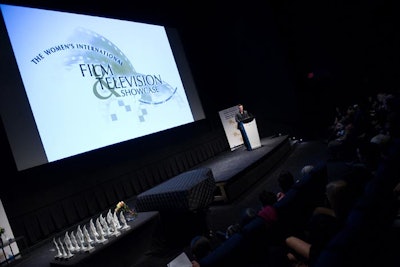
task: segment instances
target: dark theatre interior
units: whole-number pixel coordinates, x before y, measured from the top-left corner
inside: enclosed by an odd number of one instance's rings
[[[3,122],[0,133],[1,155],[1,173],[0,197],[15,238],[21,253],[11,260],[2,259],[1,266],[118,266],[136,267],[164,266],[184,251],[191,260],[197,259],[201,266],[265,266],[272,267],[295,266],[285,255],[292,251],[285,242],[287,236],[305,237],[314,208],[326,203],[325,190],[327,183],[339,177],[345,177],[355,182],[357,199],[336,234],[314,251],[318,256],[302,259],[303,266],[399,266],[400,228],[398,221],[400,193],[398,110],[400,55],[399,21],[395,1],[293,1],[283,0],[231,2],[223,1],[105,1],[99,2],[83,1],[10,0],[3,3],[121,19],[173,27],[178,30],[206,118],[189,124],[22,171],[17,170]],[[379,133],[367,130],[359,135],[349,147],[334,146],[329,130],[336,118],[335,107],[361,106],[368,97],[375,98],[379,95],[390,95],[393,118],[386,142],[381,142],[366,154],[380,153],[377,163],[362,167],[353,167],[359,158],[356,154]],[[119,201],[124,201],[139,211],[130,231],[103,245],[103,249],[78,254],[68,259],[57,259],[53,240],[64,238],[64,234],[114,208]],[[207,192],[200,192],[211,199],[198,209],[182,211],[140,206],[137,197],[185,175],[194,180],[200,175],[212,180]],[[279,219],[267,223],[261,215],[254,217],[228,238],[221,236],[229,226],[238,221],[243,208],[259,205],[259,195],[263,189],[278,193],[277,175],[281,169],[290,170],[298,178],[303,165],[315,166],[291,188],[283,199],[273,203]],[[256,117],[262,147],[251,151],[230,149],[218,112],[241,103]],[[191,247],[192,238],[199,235],[206,236],[213,247],[209,255],[195,257]],[[233,182],[218,179],[226,167],[232,172]],[[216,195],[225,188],[230,198],[217,201]],[[241,163],[230,164],[239,156]]]

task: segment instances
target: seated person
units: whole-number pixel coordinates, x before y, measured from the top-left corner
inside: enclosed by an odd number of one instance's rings
[[[277,198],[276,194],[270,191],[263,190],[259,195],[259,199],[262,205],[262,206],[261,210],[256,214],[260,217],[263,218],[265,222],[269,223],[273,223],[278,220],[277,219],[277,213],[274,207],[273,208],[273,204],[277,202]]]
[[[225,233],[220,232],[216,232],[224,239],[227,239],[231,237],[232,235],[241,231],[242,227],[250,221],[255,217],[257,213],[255,212],[257,211],[252,208],[246,208],[243,213],[239,223],[235,223],[230,225],[225,232]]]
[[[219,235],[225,239],[227,239],[236,233],[241,232],[242,227],[243,227],[255,217],[259,216],[265,220],[266,222],[271,223],[277,220],[277,214],[275,210],[272,206],[277,200],[276,194],[269,191],[263,190],[259,195],[259,200],[262,206],[259,212],[252,208],[246,208],[240,219],[238,223],[231,224],[227,229],[225,233],[217,232]]]
[[[306,175],[310,175],[309,174],[314,168],[314,166],[312,165],[307,165],[303,166],[303,167],[300,172],[301,178],[305,177]]]
[[[277,193],[277,201],[281,200],[293,185],[295,182],[294,176],[293,175],[290,171],[284,170],[280,172],[278,177],[277,179],[279,186],[281,189],[281,191]]]
[[[326,245],[341,228],[348,214],[353,203],[353,198],[352,193],[346,181],[342,180],[337,180],[329,183],[326,187],[326,193],[329,206],[316,208],[313,215],[310,219],[309,225],[305,232],[304,236],[299,237],[293,236],[286,238],[286,244],[290,252],[287,255],[288,259],[295,265],[300,266],[305,266],[312,265]]]
[[[195,261],[199,260],[204,257],[208,255],[212,250],[212,246],[210,241],[207,237],[203,236],[195,236],[191,241],[190,246],[190,250]]]

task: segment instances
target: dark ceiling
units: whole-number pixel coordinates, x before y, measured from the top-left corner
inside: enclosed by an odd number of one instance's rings
[[[9,0],[2,3],[8,3],[124,19],[175,27],[179,30],[196,82],[200,88],[205,88],[211,81],[213,72],[224,76],[233,75],[239,77],[245,67],[256,66],[260,63],[260,68],[265,68],[271,56],[265,53],[275,54],[267,49],[279,51],[284,67],[295,86],[311,72],[318,78],[334,80],[336,88],[345,92],[361,90],[374,91],[382,89],[391,89],[398,86],[399,56],[400,41],[398,27],[399,17],[396,12],[394,1],[365,0],[361,1],[318,1],[314,0],[300,1],[279,0],[234,2],[230,1],[179,1],[175,0],[125,1],[79,1],[78,5],[74,1],[26,0]],[[243,87],[246,81],[238,81],[233,86]],[[215,87],[230,86],[222,83]],[[242,94],[237,88],[237,94]]]

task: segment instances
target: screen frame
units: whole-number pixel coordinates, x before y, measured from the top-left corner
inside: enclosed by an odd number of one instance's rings
[[[18,171],[25,170],[34,167],[49,163],[40,136],[29,102],[18,66],[7,31],[2,13],[0,11],[0,41],[1,57],[0,68],[3,78],[2,77],[3,88],[0,93],[1,117]],[[180,76],[185,89],[186,96],[193,116],[194,122],[205,119],[205,114],[201,102],[185,53],[179,34],[177,29],[169,26],[163,26],[167,34]],[[41,7],[36,9],[38,9],[90,16],[106,19],[114,19],[109,17],[85,14],[67,11],[62,11]],[[18,5],[0,3],[0,4],[19,7],[25,7]],[[126,19],[121,19],[129,22],[144,23]],[[82,153],[87,153],[99,149],[93,149]],[[110,146],[118,144],[116,143],[107,145]]]

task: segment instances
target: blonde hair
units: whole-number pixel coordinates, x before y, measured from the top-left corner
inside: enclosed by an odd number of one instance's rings
[[[336,216],[339,217],[347,216],[347,211],[348,213],[349,208],[352,204],[351,197],[351,193],[349,189],[348,184],[345,180],[334,180],[336,181],[329,182],[326,187],[326,195],[328,200],[331,207],[334,211]]]
[[[303,177],[308,174],[313,170],[314,166],[312,165],[305,165],[301,170],[301,177]]]

